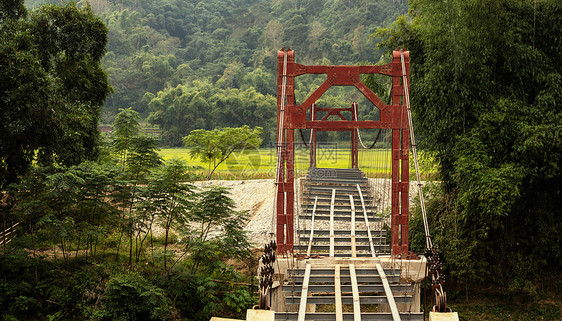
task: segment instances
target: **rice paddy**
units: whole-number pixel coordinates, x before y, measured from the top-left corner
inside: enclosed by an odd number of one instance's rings
[[[216,168],[213,179],[245,179],[274,178],[276,174],[276,168],[277,156],[275,148],[261,148],[235,152]],[[389,177],[391,169],[391,157],[389,149],[359,150],[359,167],[370,177]],[[347,168],[351,167],[350,149],[319,147],[317,151],[317,167],[330,168]],[[198,158],[194,159],[190,157],[189,148],[166,148],[159,151],[160,155],[164,160],[177,159],[182,159],[199,175],[204,177],[208,172],[209,164],[202,161]],[[295,176],[299,177],[305,174],[310,165],[308,149],[300,148],[295,150]],[[436,173],[436,167],[433,158],[422,156],[421,173],[423,177],[430,178]],[[410,164],[410,173],[414,174],[413,160]]]

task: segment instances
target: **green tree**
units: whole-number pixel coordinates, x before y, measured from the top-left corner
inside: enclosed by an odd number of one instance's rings
[[[436,153],[446,195],[439,199],[447,204],[435,205],[432,220],[445,225],[437,230],[436,237],[448,257],[448,265],[456,279],[465,282],[475,281],[507,284],[512,291],[532,291],[537,287],[530,282],[537,270],[561,271],[562,259],[558,246],[562,240],[558,232],[562,226],[560,207],[562,144],[562,92],[561,29],[551,27],[562,23],[562,3],[548,0],[534,2],[510,0],[496,1],[436,1],[417,0],[410,2],[409,17],[400,17],[392,28],[379,30],[378,35],[383,37],[388,48],[406,47],[411,52],[411,99],[416,127],[421,131],[422,145]]]
[[[84,254],[96,256],[99,243],[103,242],[110,230],[116,226],[117,211],[110,203],[108,199],[116,179],[116,171],[106,165],[100,165],[93,162],[86,162],[69,168],[35,167],[26,174],[19,183],[10,186],[19,206],[12,212],[29,230],[31,237],[52,246],[55,258],[57,246],[62,250],[62,256],[66,261],[71,254],[72,246],[76,257],[79,249],[85,249]]]
[[[157,125],[164,131],[162,139],[163,144],[174,146],[180,146],[182,141],[181,138],[186,135],[192,130],[199,128],[209,128],[211,120],[209,115],[212,101],[211,98],[215,90],[211,84],[205,81],[194,80],[188,85],[179,85],[173,88],[168,88],[158,93],[148,104],[151,111],[148,121],[152,124]]]
[[[113,123],[111,135],[113,142],[113,151],[118,154],[121,162],[122,168],[125,169],[125,165],[127,161],[128,152],[131,147],[131,142],[135,136],[139,134],[139,125],[138,121],[139,117],[139,113],[129,108],[127,109],[121,109],[119,113],[117,114]]]
[[[120,247],[122,234],[126,231],[129,237],[129,264],[132,264],[134,255],[138,261],[145,240],[151,230],[155,215],[147,212],[141,206],[137,208],[139,204],[139,188],[139,184],[146,184],[144,174],[161,163],[161,159],[157,152],[158,148],[158,140],[152,136],[139,133],[139,113],[130,108],[119,111],[115,118],[111,135],[113,142],[113,152],[118,155],[122,173],[120,178],[117,191],[115,195],[122,210],[122,228],[118,251]],[[148,196],[140,194],[141,204]],[[138,243],[140,238],[140,247]]]
[[[157,138],[151,135],[145,134],[139,134],[132,137],[131,144],[131,148],[128,163],[129,171],[139,179],[139,175],[147,172],[152,168],[156,167],[162,163],[162,159],[157,152],[159,149],[158,145],[159,143]]]
[[[229,63],[225,69],[222,76],[216,81],[215,85],[221,88],[240,88],[242,77],[243,79],[243,65],[235,61]]]
[[[34,160],[47,164],[55,162],[68,165],[77,164],[85,160],[92,160],[97,157],[99,133],[97,127],[101,108],[110,89],[105,72],[101,69],[100,61],[104,54],[107,41],[107,29],[99,18],[94,15],[90,8],[78,8],[74,3],[61,6],[45,5],[29,16],[22,7],[23,1],[2,1],[0,17],[0,90],[3,94],[0,103],[0,179],[1,188],[14,181],[27,170]]]
[[[337,64],[355,63],[366,60],[378,61],[381,51],[374,51],[374,42],[368,40],[368,35],[373,32],[375,27],[385,25],[407,10],[407,5],[401,2],[380,0],[368,1],[337,1],[325,2],[317,0],[278,1],[268,2],[248,0],[234,2],[223,0],[189,2],[177,0],[159,2],[149,1],[115,1],[98,0],[91,4],[95,9],[103,12],[102,17],[110,28],[108,54],[104,60],[115,92],[107,102],[107,120],[121,108],[132,106],[145,118],[148,106],[142,101],[147,91],[155,95],[160,92],[195,79],[209,82],[220,88],[244,88],[252,85],[243,81],[244,74],[256,68],[260,68],[272,75],[276,73],[276,53],[284,44],[296,49],[300,61],[309,64],[316,64],[323,58],[327,58]],[[186,132],[178,134],[177,129],[161,128],[174,137],[174,145],[178,146]],[[268,91],[255,87],[262,94],[276,94],[274,78],[267,86]],[[186,75],[185,68],[178,70],[180,65],[187,65],[191,68]],[[210,129],[212,125],[194,127]],[[190,126],[190,122],[184,122],[183,127]],[[235,60],[240,66],[230,65]],[[40,0],[28,0],[34,3]]]
[[[262,126],[265,128],[265,133],[264,138],[269,139],[276,126],[276,114],[275,109],[270,106],[275,106],[275,98],[270,95],[264,95],[258,92],[252,87],[248,87],[244,91],[236,88],[217,91],[212,97],[212,108],[211,115],[215,124],[227,127],[235,127],[247,125],[251,127]]]
[[[206,243],[210,238],[209,233],[213,230],[219,230],[223,233],[214,240],[224,249],[228,249],[229,256],[236,257],[242,259],[248,257],[250,245],[243,229],[243,226],[247,218],[247,212],[238,212],[234,210],[235,205],[233,200],[230,197],[230,193],[227,189],[219,187],[215,187],[204,190],[197,194],[197,198],[190,215],[191,222],[195,223],[199,226],[195,233],[194,243]],[[194,269],[201,261],[196,261]],[[198,255],[197,253],[192,253],[194,257]]]
[[[24,5],[24,1],[13,1],[5,0],[0,2],[0,21],[4,22],[4,21],[12,19],[16,19],[24,17],[27,15],[27,11]]]
[[[140,133],[139,113],[131,108],[123,109],[116,115],[111,133],[113,152],[118,155],[123,171],[126,169],[131,174],[138,179],[140,174],[146,172],[151,168],[160,164],[161,160],[157,153],[158,147],[158,141],[156,137],[149,135]]]
[[[264,95],[271,94],[269,95],[276,96],[277,93],[275,86],[270,85],[275,82],[275,77],[270,73],[261,69],[262,68],[257,68],[245,74],[244,76],[242,89],[252,87],[258,92]]]
[[[188,216],[192,201],[193,190],[193,186],[186,183],[189,179],[185,163],[179,160],[171,160],[151,172],[148,178],[148,186],[145,191],[146,198],[150,204],[144,203],[146,209],[156,214],[159,219],[159,223],[165,232],[164,249],[164,271],[167,271],[167,263],[169,254],[167,250],[171,228],[182,228],[188,221]]]
[[[209,162],[209,170],[208,179],[211,179],[213,173],[219,165],[227,159],[234,151],[251,147],[257,147],[261,144],[262,140],[260,136],[263,130],[260,126],[253,129],[247,126],[243,126],[238,128],[231,128],[227,127],[221,130],[217,129],[211,130],[207,130],[201,129],[192,131],[188,136],[184,137],[185,146],[190,147],[190,154],[192,158],[198,157],[204,162]]]

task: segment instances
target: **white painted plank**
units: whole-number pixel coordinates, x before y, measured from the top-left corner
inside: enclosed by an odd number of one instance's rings
[[[361,203],[364,216],[365,223],[366,225],[369,242],[371,251],[372,257],[376,257],[376,255],[373,244],[371,231],[369,225],[366,208],[365,205],[364,200],[360,186],[357,183],[357,187],[359,194]]]
[[[359,296],[358,286],[356,274],[354,266],[354,264],[349,264],[350,275],[352,286],[353,303],[354,321],[361,321],[360,299]]]
[[[336,317],[336,321],[343,321],[343,314],[342,301],[341,288],[340,269],[340,265],[336,263],[335,268],[335,276],[334,280],[335,292],[335,303]]]
[[[330,209],[330,257],[334,257],[335,256],[335,252],[334,247],[335,247],[334,222],[334,213],[335,199],[336,189],[332,189],[332,195]]]
[[[309,262],[306,266],[304,278],[302,286],[301,296],[299,309],[298,316],[298,321],[305,321],[306,311],[306,305],[308,293],[309,279],[310,279],[311,265]]]
[[[387,297],[391,312],[392,313],[393,321],[401,321],[400,315],[393,296],[389,283],[385,274],[384,270],[380,264],[376,264],[376,267],[382,282],[385,293]]]
[[[354,203],[354,199],[352,195],[349,195],[349,197],[351,208],[351,245],[352,257],[356,257],[357,256],[356,245],[356,238],[355,240],[356,233],[355,231],[356,227],[356,223],[355,218],[356,212]]]
[[[307,252],[307,256],[310,256],[311,254],[311,249],[313,240],[314,230],[315,217],[315,213],[317,206],[318,195],[317,197],[316,195],[312,213],[312,218],[310,234],[308,247]]]

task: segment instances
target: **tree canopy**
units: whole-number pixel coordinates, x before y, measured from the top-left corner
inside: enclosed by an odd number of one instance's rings
[[[208,179],[211,179],[213,173],[219,165],[227,159],[234,151],[259,147],[262,141],[261,137],[262,127],[257,127],[253,129],[246,125],[238,128],[233,128],[227,127],[223,129],[206,130],[202,129],[194,130],[184,138],[185,145],[190,148],[190,154],[192,158],[198,157],[204,162],[209,162],[209,170]]]
[[[90,0],[91,9],[106,23],[108,30],[107,54],[102,62],[114,91],[108,98],[103,109],[103,123],[110,124],[120,109],[132,108],[162,130],[162,145],[181,146],[181,138],[194,129],[211,129],[218,127],[261,126],[264,130],[264,142],[275,141],[276,52],[284,45],[296,50],[299,62],[307,64],[354,64],[367,61],[374,63],[379,61],[382,50],[375,50],[375,42],[370,36],[377,27],[385,26],[407,10],[407,3],[385,0],[363,1],[337,0],[333,1],[285,0],[280,1],[258,0],[189,0],[140,1],[118,0]],[[192,103],[188,93],[194,91],[205,92],[201,98],[205,99],[214,96],[209,104],[200,103],[200,97]],[[31,7],[47,2],[56,3],[56,0],[27,0],[26,4]],[[298,90],[309,91],[309,79],[301,83],[299,78]],[[261,109],[258,116],[247,114],[255,108]],[[244,117],[230,117],[237,114]]]
[[[562,23],[562,5],[560,1],[544,0],[534,2],[513,0],[491,1],[440,1],[412,0],[407,17],[400,17],[391,28],[377,31],[388,48],[404,47],[411,52],[411,98],[415,124],[421,133],[421,145],[435,152],[448,197],[437,200],[441,205],[434,204],[433,227],[450,260],[449,265],[457,279],[506,282],[515,290],[527,287],[527,280],[536,270],[548,268],[552,271],[562,268],[560,203],[562,150],[562,90],[561,29],[556,27]]]
[[[23,1],[2,1],[0,20],[0,89],[2,96],[0,103],[0,187],[16,181],[18,176],[24,173],[33,161],[71,165],[96,158],[98,151],[98,120],[104,102],[111,89],[100,62],[105,53],[108,30],[100,19],[94,15],[89,7],[81,8],[71,3],[59,7],[48,4],[29,15],[23,6]]]

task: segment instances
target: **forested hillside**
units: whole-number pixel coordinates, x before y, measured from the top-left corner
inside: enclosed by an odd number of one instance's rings
[[[118,110],[131,107],[163,130],[162,144],[174,146],[181,145],[181,138],[194,129],[246,125],[264,127],[264,142],[270,142],[274,132],[276,111],[275,107],[276,83],[276,51],[285,45],[295,49],[300,63],[353,64],[368,61],[375,63],[380,59],[380,51],[375,50],[375,42],[370,37],[378,27],[385,26],[407,11],[407,4],[392,0],[361,1],[335,0],[330,1],[284,0],[163,0],[90,0],[90,5],[108,26],[109,32],[108,52],[103,61],[114,91],[106,101],[102,120],[110,124]],[[32,7],[46,2],[42,0],[29,0],[26,5]],[[307,93],[309,88],[298,88]]]

